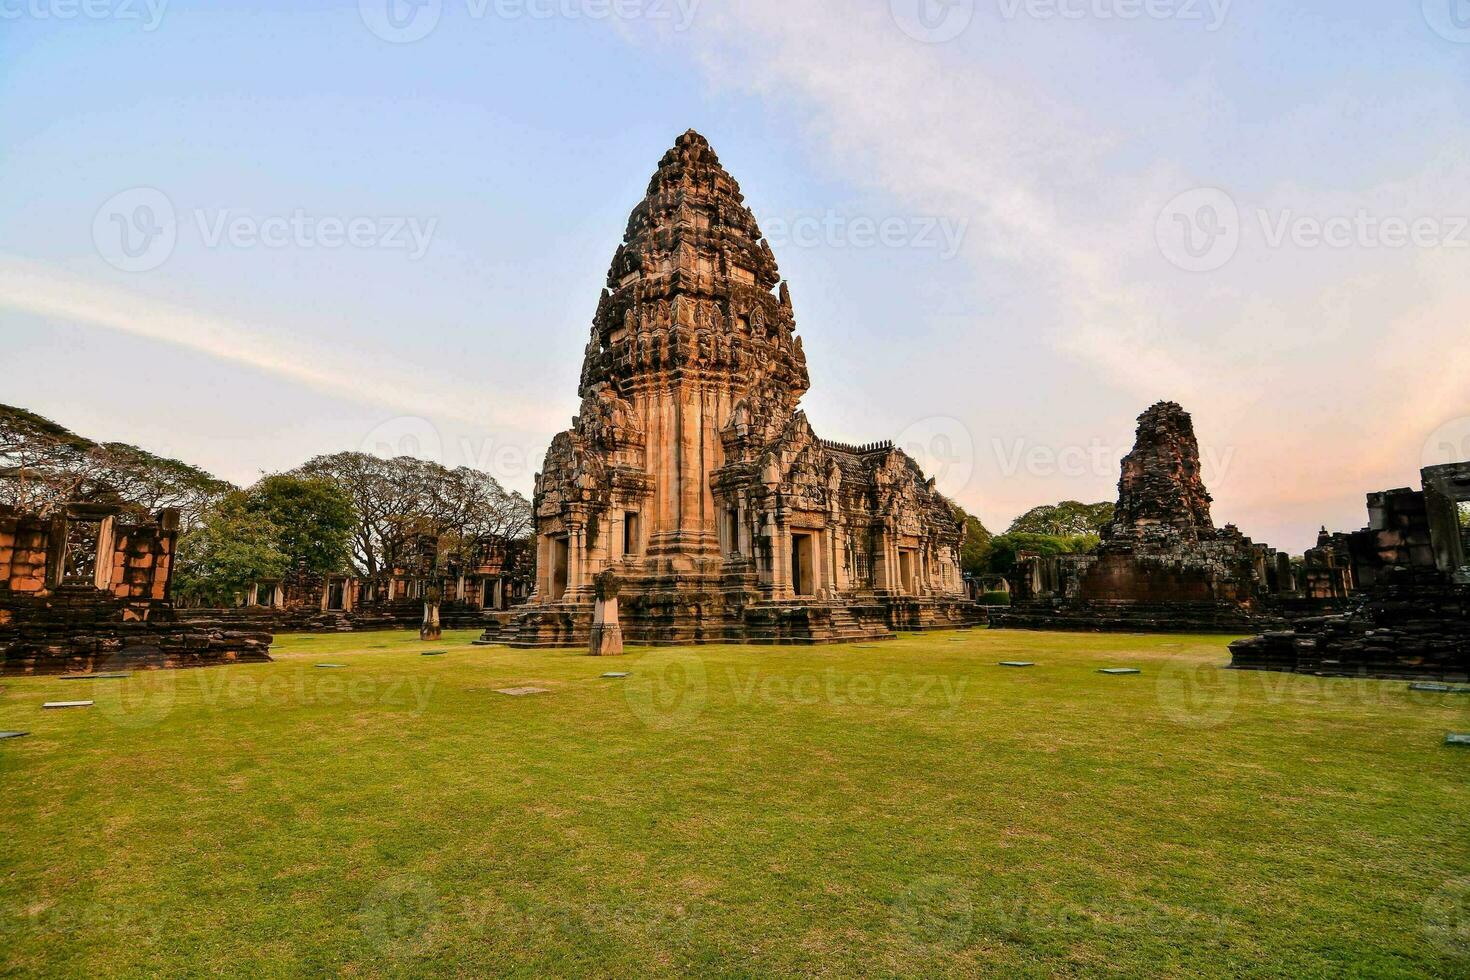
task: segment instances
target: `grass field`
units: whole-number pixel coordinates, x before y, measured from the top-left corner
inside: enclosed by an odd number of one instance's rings
[[[1411,693],[1404,682],[1347,681],[1228,671],[1225,639],[976,632],[923,635],[860,647],[663,649],[612,660],[471,646],[463,633],[427,647],[406,633],[281,637],[274,664],[137,674],[125,680],[0,679],[0,728],[33,732],[0,744],[0,973],[84,975],[637,975],[920,974],[1255,976],[1470,976],[1470,751],[1443,746],[1445,732],[1470,730],[1470,698]],[[42,712],[43,700],[95,698],[94,708]],[[1103,666],[1139,666],[1138,676],[1099,675]],[[518,698],[495,691],[523,685],[549,692]],[[1036,661],[1034,668],[999,668],[1009,658]]]

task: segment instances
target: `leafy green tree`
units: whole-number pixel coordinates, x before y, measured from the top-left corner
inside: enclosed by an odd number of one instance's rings
[[[1065,537],[1099,534],[1113,518],[1115,505],[1110,502],[1086,504],[1068,499],[1057,504],[1035,507],[1015,520],[1008,530],[1008,534],[1022,533],[1026,534]]]
[[[341,572],[349,561],[351,535],[357,523],[352,500],[347,492],[329,479],[277,474],[263,478],[246,492],[246,510],[261,517],[277,528],[276,549],[287,558],[292,568],[301,567],[313,575]]]
[[[966,533],[961,550],[961,566],[963,572],[974,575],[988,572],[993,535],[976,516],[970,515],[957,505],[954,506],[965,527]]]
[[[1007,574],[1015,568],[1018,553],[1027,552],[1048,556],[1071,554],[1085,554],[1096,548],[1101,540],[1096,534],[1076,535],[1053,535],[1009,532],[992,538],[987,572],[995,574]]]
[[[199,523],[180,536],[174,562],[174,593],[191,604],[229,607],[255,582],[264,579],[281,579],[289,567],[289,558],[276,547],[282,531],[263,514],[251,510],[247,496],[238,491],[228,495],[205,511]]]
[[[124,443],[97,443],[35,413],[0,404],[0,502],[45,514],[65,503],[75,501],[116,504],[137,515],[147,515],[166,507],[178,508],[184,528],[195,526],[205,509],[235,488],[198,468]]]
[[[360,574],[371,575],[397,566],[411,557],[413,539],[420,534],[437,535],[444,550],[468,552],[479,539],[514,541],[530,533],[533,523],[530,502],[519,494],[507,491],[490,474],[464,467],[450,469],[436,463],[409,457],[385,459],[363,453],[345,452],[311,459],[289,475],[329,480],[351,497],[355,519],[350,538],[351,561]]]

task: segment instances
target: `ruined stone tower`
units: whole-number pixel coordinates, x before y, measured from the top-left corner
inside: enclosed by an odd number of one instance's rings
[[[889,629],[968,620],[958,559],[962,531],[953,511],[907,456],[886,442],[859,448],[818,441],[797,405],[810,384],[787,285],[736,183],[703,137],[690,130],[664,155],[642,201],[633,210],[595,313],[580,379],[581,414],[553,442],[536,486],[538,573],[536,592],[513,633],[521,645],[570,645],[583,643],[590,625],[593,578],[610,568],[623,580],[623,628],[629,642],[807,642],[887,635]]]
[[[1002,627],[1130,631],[1233,632],[1268,627],[1275,622],[1260,601],[1291,576],[1289,559],[1282,577],[1277,552],[1252,541],[1232,525],[1216,528],[1211,515],[1211,499],[1202,477],[1199,447],[1190,415],[1177,402],[1157,402],[1139,416],[1135,446],[1122,461],[1115,515],[1094,554],[1024,557],[1015,571],[1012,608],[992,623]]]
[[[1123,459],[1114,521],[1102,532],[1105,540],[1175,539],[1193,542],[1215,537],[1210,507],[1212,499],[1203,482],[1199,448],[1191,417],[1177,402],[1160,401],[1145,411],[1139,418],[1134,449]]]

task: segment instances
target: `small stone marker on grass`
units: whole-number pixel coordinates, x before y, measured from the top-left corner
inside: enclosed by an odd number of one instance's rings
[[[127,673],[94,673],[92,674],[78,674],[60,675],[59,680],[84,680],[88,679],[97,680],[106,680],[125,679],[131,676]]]
[[[625,653],[619,615],[619,596],[621,584],[617,574],[609,569],[598,575],[595,580],[596,600],[588,650],[590,656],[619,656]]]
[[[1035,662],[1009,661],[999,662],[999,666],[1015,668],[1026,668],[1035,666]]]
[[[434,657],[447,655],[448,651],[439,650],[441,651],[425,651],[420,655],[427,657]]]
[[[535,687],[515,687],[517,688],[498,689],[496,693],[514,697],[520,697],[540,694],[549,693],[549,690]]]
[[[67,701],[47,702],[43,704],[43,709],[59,709],[89,707],[93,706],[95,702],[91,700],[83,701]]]
[[[343,664],[325,663],[320,663],[315,665],[317,668],[324,669],[346,669],[347,665]]]
[[[1420,692],[1429,692],[1455,694],[1470,694],[1470,686],[1457,686],[1441,683],[1427,682],[1409,684],[1409,690]]]
[[[602,678],[611,679],[619,679],[628,677],[630,674],[626,672],[609,672],[601,675]]]
[[[1103,668],[1098,672],[1108,675],[1134,675],[1141,674],[1141,670],[1136,668]]]
[[[24,737],[28,736],[31,733],[20,731],[0,731],[0,740],[5,740]]]
[[[1446,735],[1445,742],[1446,746],[1470,747],[1470,733],[1450,733]]]

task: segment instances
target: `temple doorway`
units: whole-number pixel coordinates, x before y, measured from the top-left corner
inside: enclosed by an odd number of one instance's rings
[[[552,547],[551,592],[553,601],[561,599],[567,590],[569,566],[569,539],[563,536],[554,538],[551,542]]]
[[[804,596],[815,595],[814,570],[814,536],[810,534],[792,533],[792,586],[797,595]]]
[[[901,593],[909,595],[914,594],[914,553],[909,550],[899,550],[899,576]]]

